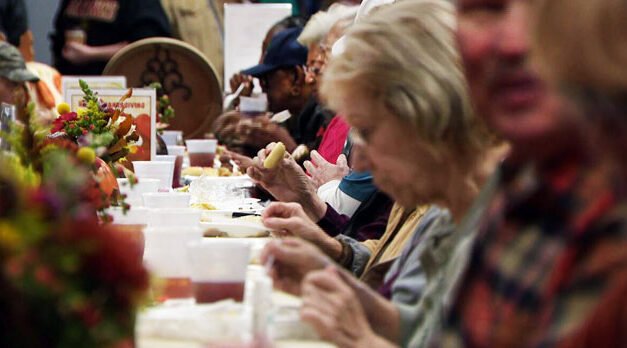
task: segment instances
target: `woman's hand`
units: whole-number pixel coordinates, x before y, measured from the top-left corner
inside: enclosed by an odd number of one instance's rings
[[[282,202],[296,202],[301,204],[304,210],[311,220],[316,221],[320,220],[325,214],[327,209],[326,205],[317,195],[315,187],[299,165],[288,155],[281,160],[277,166],[271,169],[264,168],[263,162],[267,156],[271,151],[275,144],[271,143],[266,148],[259,151],[257,156],[253,160],[252,166],[248,168],[247,173],[250,177],[278,200]]]
[[[342,250],[342,244],[337,240],[331,237],[307,216],[300,204],[296,203],[273,203],[265,209],[262,216],[264,225],[274,231],[275,235],[282,237],[291,236],[299,237],[315,245],[334,260],[338,260],[341,256]]]
[[[333,262],[317,248],[313,245],[303,240],[295,238],[287,238],[285,239],[272,241],[267,244],[261,254],[261,263],[266,264],[269,260],[273,260],[271,269],[269,274],[273,280],[274,287],[283,291],[296,295],[300,295],[302,279],[311,271],[323,269]]]
[[[303,304],[301,310],[301,316],[302,320],[312,325],[316,330],[320,337],[342,347],[394,347],[394,345],[377,336],[372,330],[356,294],[343,280],[334,266],[328,266],[325,270],[310,272],[305,278],[302,285],[302,292]]]
[[[311,151],[311,161],[305,161],[304,166],[310,175],[312,180],[317,188],[332,180],[340,180],[349,173],[349,169],[346,157],[342,153],[338,158],[335,165],[325,160],[316,150]]]

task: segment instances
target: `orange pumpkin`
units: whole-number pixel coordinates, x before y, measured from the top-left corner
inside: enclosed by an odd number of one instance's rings
[[[101,159],[96,157],[95,164],[97,168],[96,174],[96,178],[99,183],[100,187],[103,191],[103,192],[109,196],[113,194],[114,190],[120,190],[117,182],[116,177],[111,169],[108,164]]]

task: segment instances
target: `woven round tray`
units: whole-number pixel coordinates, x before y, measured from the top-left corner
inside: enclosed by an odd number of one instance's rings
[[[222,90],[214,68],[205,56],[193,46],[179,40],[167,38],[149,38],[132,43],[121,50],[110,60],[105,69],[103,75],[121,75],[127,77],[128,87],[143,87],[155,82],[160,82],[169,96],[177,115],[171,122],[169,129],[174,130],[183,130],[185,139],[196,138],[203,138],[205,134],[209,132],[213,120],[222,112]]]

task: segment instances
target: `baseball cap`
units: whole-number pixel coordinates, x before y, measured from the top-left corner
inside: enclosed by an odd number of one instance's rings
[[[39,80],[37,76],[28,70],[21,54],[17,48],[6,42],[0,42],[0,77],[4,77],[15,82],[35,82]]]
[[[300,44],[297,40],[302,31],[302,28],[290,28],[280,32],[273,37],[268,47],[262,63],[242,71],[242,74],[248,75],[256,77],[260,77],[280,68],[306,65],[308,51],[306,47]]]

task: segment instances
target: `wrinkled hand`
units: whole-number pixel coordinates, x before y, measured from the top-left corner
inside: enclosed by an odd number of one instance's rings
[[[326,269],[309,273],[304,279],[301,290],[303,301],[301,312],[301,319],[314,327],[320,337],[342,347],[388,347],[393,345],[376,336],[372,330],[362,307],[355,293],[342,279],[335,266],[328,266]]]
[[[263,166],[263,162],[267,156],[271,151],[275,144],[271,143],[264,149],[259,151],[257,156],[253,160],[253,165],[247,170],[247,174],[258,184],[271,194],[278,200],[282,202],[295,202],[300,203],[308,216],[314,221],[320,220],[326,212],[326,204],[317,196],[316,189],[311,181],[307,176],[299,165],[288,155],[282,160],[278,164],[275,168],[268,169]]]
[[[283,142],[289,152],[293,151],[297,144],[295,142],[289,133],[287,129],[275,123],[271,122],[267,116],[258,116],[251,119],[241,119],[236,128],[236,133],[243,143],[254,148],[262,149],[272,142]]]
[[[300,204],[296,203],[273,203],[265,209],[262,216],[263,222],[265,226],[274,231],[274,234],[280,237],[295,236],[303,239],[314,244],[333,259],[338,261],[342,252],[342,243],[331,237],[307,216]]]
[[[62,51],[62,56],[67,60],[73,64],[80,65],[88,63],[94,60],[95,51],[93,47],[81,43],[75,42],[67,42],[64,47]]]
[[[231,88],[231,92],[234,93],[238,89],[240,85],[244,84],[244,88],[240,94],[240,96],[244,96],[248,97],[252,95],[252,92],[254,87],[253,80],[253,76],[246,75],[239,73],[235,73],[231,78],[229,82]]]
[[[316,150],[311,152],[311,161],[305,161],[304,166],[310,175],[312,180],[317,188],[332,180],[340,180],[349,173],[349,169],[345,155],[341,154],[338,158],[335,165],[325,160]]]
[[[231,144],[233,140],[237,139],[238,135],[236,131],[238,123],[239,123],[242,117],[239,111],[229,111],[217,117],[214,121],[212,125],[212,131],[221,142],[227,144]]]
[[[273,278],[274,286],[283,291],[296,295],[300,295],[301,289],[301,283],[304,277],[311,271],[323,269],[332,262],[329,258],[324,255],[321,251],[311,244],[303,240],[295,238],[288,238],[280,240],[276,240],[268,243],[263,250],[261,256],[262,263],[265,264],[269,259],[273,259],[272,267],[269,274]]]
[[[224,150],[223,155],[223,156],[227,156],[236,163],[238,167],[239,167],[241,172],[246,172],[247,169],[253,165],[253,159],[247,156],[228,150]]]

